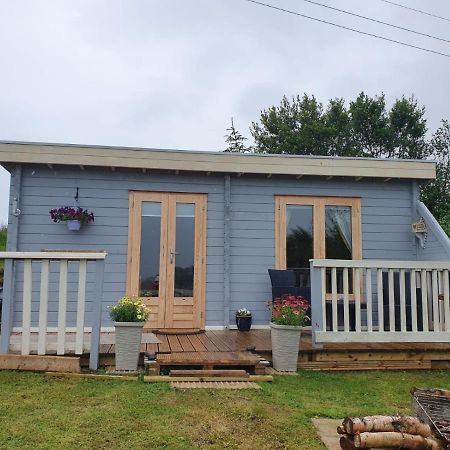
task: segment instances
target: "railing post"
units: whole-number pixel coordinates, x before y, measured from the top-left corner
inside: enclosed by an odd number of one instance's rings
[[[322,290],[322,278],[321,273],[322,269],[314,266],[313,260],[310,260],[311,293],[311,315],[312,337],[312,348],[321,348],[322,346],[316,342],[316,338],[315,333],[318,331],[323,331],[326,319],[323,314],[322,299],[323,295]]]
[[[92,324],[90,356],[89,366],[90,370],[97,370],[99,362],[100,340],[102,313],[102,304],[105,260],[96,260],[96,281],[94,299]]]
[[[15,265],[13,259],[5,259],[4,283],[2,309],[1,323],[0,346],[0,353],[9,353],[10,336],[11,334],[13,319],[13,282]]]

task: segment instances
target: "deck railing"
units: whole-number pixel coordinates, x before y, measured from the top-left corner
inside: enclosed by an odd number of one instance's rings
[[[18,302],[21,289],[21,330],[17,335],[20,339],[20,350],[22,355],[29,355],[33,350],[39,355],[45,355],[54,351],[50,346],[51,330],[56,333],[56,355],[64,355],[69,353],[69,341],[67,337],[68,295],[68,287],[69,263],[77,268],[77,281],[75,309],[74,348],[70,349],[71,354],[82,355],[85,349],[85,334],[88,264],[95,264],[95,287],[92,293],[92,312],[89,317],[90,326],[90,368],[95,370],[98,366],[101,322],[101,310],[105,261],[106,253],[102,252],[60,251],[46,251],[44,252],[0,252],[0,259],[5,259],[5,269],[0,344],[0,353],[9,353],[14,332],[13,328],[14,314],[20,312],[15,306]],[[49,290],[51,272],[55,272],[55,265],[58,276],[56,298],[51,298]],[[49,300],[56,300],[56,311],[52,310],[52,314],[56,313],[56,327],[48,328],[49,308]],[[32,331],[37,329],[37,348],[32,350]],[[38,304],[38,314],[32,319],[36,304]],[[39,277],[39,282],[33,285],[33,280]],[[19,275],[24,281],[18,282]],[[74,308],[71,304],[72,313]],[[73,340],[70,344],[73,347]]]
[[[426,261],[342,260],[311,260],[311,317],[314,345],[329,342],[450,342],[450,318],[449,281],[450,261],[435,262]]]

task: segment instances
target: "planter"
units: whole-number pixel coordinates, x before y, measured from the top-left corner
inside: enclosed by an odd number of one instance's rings
[[[275,370],[282,372],[297,372],[297,367],[300,339],[301,331],[303,327],[299,326],[278,325],[273,323],[270,324],[271,330],[272,356],[273,366]]]
[[[243,332],[247,332],[250,330],[252,322],[252,316],[240,316],[236,315],[236,323],[238,330]]]
[[[76,220],[70,220],[72,221],[67,221],[67,228],[71,231],[79,231],[81,227],[81,225],[80,221]]]
[[[144,322],[114,322],[115,330],[115,350],[116,370],[121,371],[135,371],[137,370],[140,351],[141,341]]]

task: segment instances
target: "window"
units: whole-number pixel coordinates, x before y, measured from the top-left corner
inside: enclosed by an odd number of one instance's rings
[[[276,268],[281,269],[293,269],[296,273],[298,285],[304,287],[310,287],[309,260],[313,258],[318,259],[361,259],[361,203],[359,198],[324,197],[282,196],[276,196]],[[339,281],[338,276],[338,291],[341,287]]]

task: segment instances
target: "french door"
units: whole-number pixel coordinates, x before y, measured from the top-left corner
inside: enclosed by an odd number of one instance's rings
[[[151,310],[150,318],[145,328],[158,329],[203,329],[205,320],[205,270],[206,248],[206,194],[167,193],[161,192],[130,192],[127,291],[129,295],[142,297]]]

